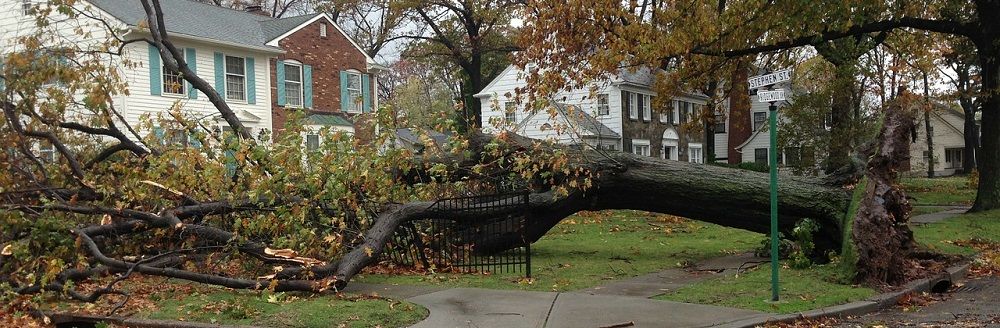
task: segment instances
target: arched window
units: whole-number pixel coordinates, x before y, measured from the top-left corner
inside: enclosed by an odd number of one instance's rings
[[[679,137],[676,131],[672,128],[669,128],[664,131],[662,139],[662,150],[661,154],[662,158],[672,160],[678,160],[678,153]]]

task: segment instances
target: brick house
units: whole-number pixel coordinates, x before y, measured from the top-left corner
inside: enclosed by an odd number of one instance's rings
[[[387,70],[370,58],[327,14],[315,14],[279,19],[268,22],[262,28],[270,41],[266,45],[281,48],[285,52],[270,59],[269,64],[271,68],[272,120],[275,134],[281,134],[290,111],[306,110],[308,129],[314,131],[324,126],[315,122],[338,122],[335,128],[351,132],[362,129],[353,119],[357,114],[370,112],[379,105],[375,92],[378,73]]]

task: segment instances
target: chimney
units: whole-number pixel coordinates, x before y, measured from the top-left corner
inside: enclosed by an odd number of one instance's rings
[[[263,7],[260,5],[249,5],[244,8],[245,12],[254,14],[264,16],[270,17],[270,14],[263,10]]]

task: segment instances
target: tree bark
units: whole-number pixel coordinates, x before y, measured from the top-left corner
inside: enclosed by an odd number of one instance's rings
[[[935,162],[933,136],[934,132],[933,127],[931,124],[930,115],[934,107],[930,100],[927,73],[923,72],[924,94],[924,111],[923,116],[926,136],[927,154],[927,178],[935,178]]]
[[[536,192],[529,195],[529,206],[521,213],[529,218],[524,238],[530,242],[536,241],[563,219],[577,212],[586,210],[631,209],[676,215],[711,223],[763,233],[769,232],[769,176],[763,173],[638,156],[626,153],[611,153],[602,155],[591,151],[585,151],[578,157],[583,159],[582,165],[596,172],[592,188],[584,191],[576,190],[563,197],[553,191]],[[849,205],[849,196],[842,188],[824,185],[820,181],[805,177],[781,176],[779,183],[779,228],[787,234],[801,218],[813,218],[821,227],[814,237],[818,253],[840,249],[843,235],[842,218]],[[381,213],[360,244],[341,259],[336,275],[338,288],[343,288],[352,277],[378,257],[397,226],[408,221],[431,218],[468,219],[494,217],[513,214],[510,208],[501,208],[468,214],[439,211],[429,201],[394,206]]]
[[[915,128],[913,112],[897,103],[888,109],[877,147],[866,168],[868,182],[859,209],[852,226],[852,239],[858,253],[856,281],[870,286],[895,285],[904,281],[908,266],[908,256],[914,245],[913,236],[907,224],[911,207],[904,193],[898,184],[898,170],[909,158],[910,135]]]
[[[980,55],[983,97],[982,110],[982,122],[981,149],[978,155],[979,163],[979,182],[977,196],[971,211],[984,211],[1000,208],[1000,97],[996,94],[1000,89],[1000,54],[995,50],[991,53],[980,48]]]

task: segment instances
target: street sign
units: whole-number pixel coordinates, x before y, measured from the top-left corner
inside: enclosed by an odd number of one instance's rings
[[[785,69],[769,74],[755,76],[748,79],[749,87],[751,89],[755,89],[766,86],[776,84],[782,82],[789,81],[791,78],[792,69]]]
[[[758,102],[771,102],[782,101],[786,99],[784,90],[765,91],[761,90],[763,91],[758,91]]]

